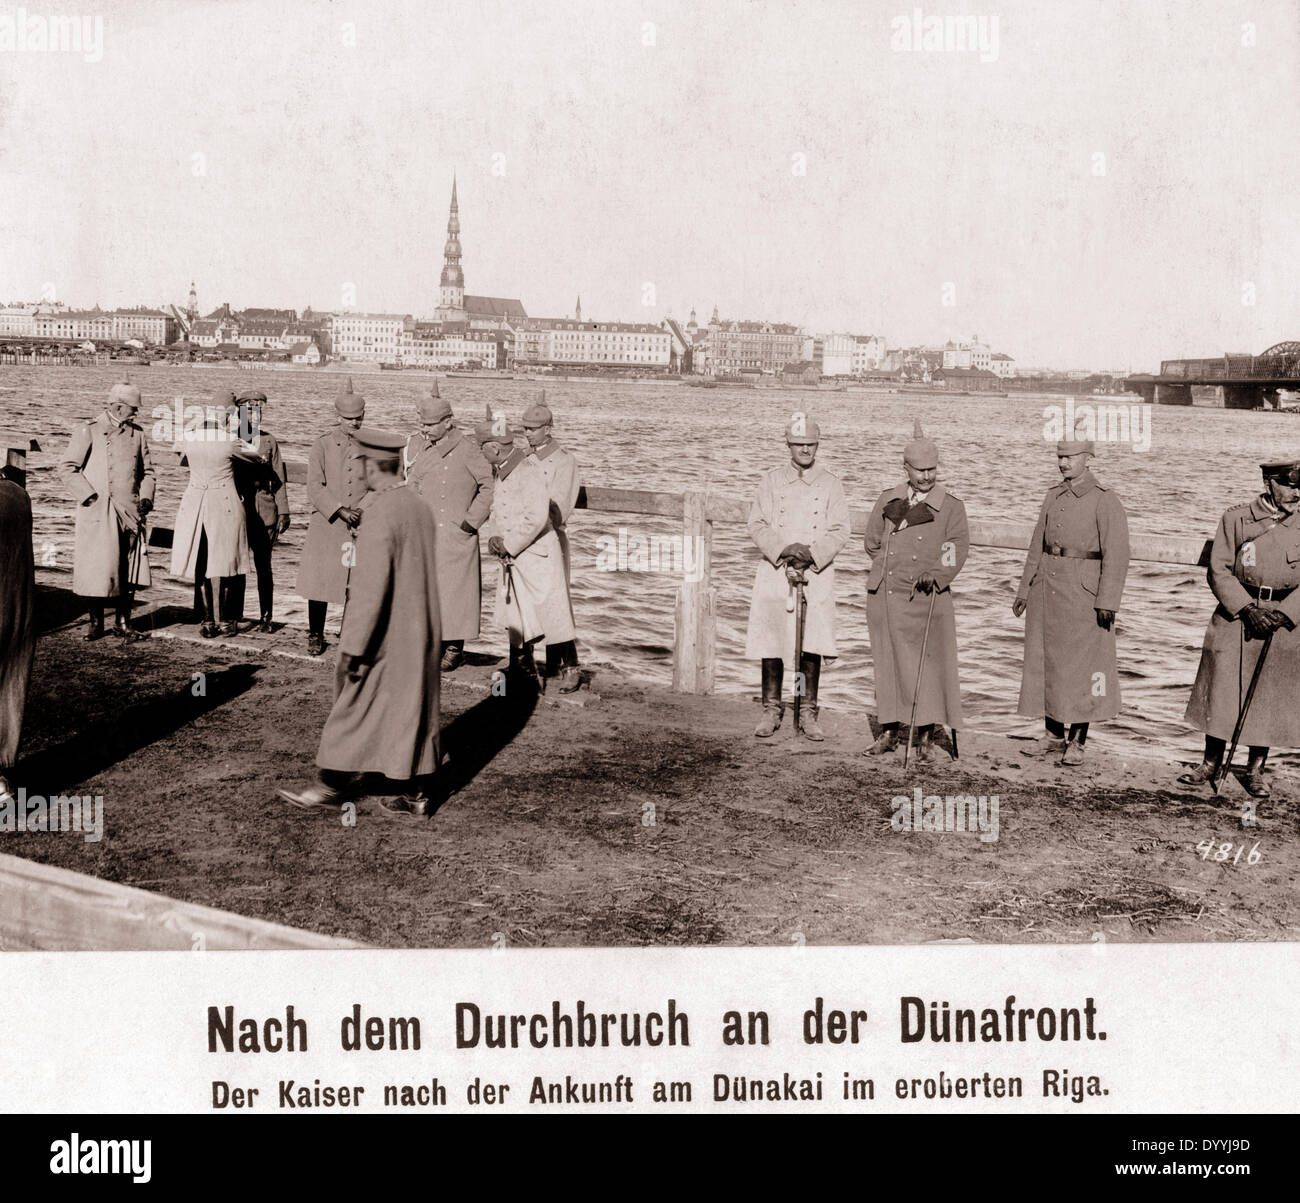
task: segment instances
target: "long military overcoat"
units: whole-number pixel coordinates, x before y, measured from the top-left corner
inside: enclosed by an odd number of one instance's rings
[[[34,621],[35,594],[31,504],[26,490],[10,480],[0,478],[0,770],[10,769],[16,760],[28,687],[36,643]]]
[[[1116,631],[1098,626],[1096,609],[1119,611],[1129,560],[1129,543],[1126,513],[1118,497],[1087,471],[1073,482],[1064,482],[1048,490],[1033,533],[1017,597],[1027,600],[1024,660],[1018,712],[1026,717],[1048,717],[1067,724],[1105,720],[1119,714],[1121,701],[1116,659]],[[1045,547],[1101,556],[1097,558],[1050,554]]]
[[[561,547],[551,524],[549,496],[542,468],[528,458],[520,458],[502,472],[499,468],[488,527],[490,534],[500,535],[513,561],[508,571],[502,565],[496,598],[495,620],[508,630],[512,646],[539,640],[546,645],[573,641],[576,637],[569,600]]]
[[[493,491],[492,469],[475,443],[455,428],[439,441],[433,443],[419,433],[412,435],[403,454],[407,483],[428,506],[437,526],[438,552],[437,565],[441,614],[441,631],[443,642],[478,639],[481,628],[481,568],[479,535],[465,532],[462,522],[479,531],[491,510]]]
[[[803,651],[833,657],[835,653],[834,559],[850,536],[850,513],[840,480],[816,463],[801,474],[791,463],[771,470],[763,476],[749,514],[748,533],[763,555],[755,570],[747,630],[745,657],[794,660],[795,614],[790,604],[791,590],[784,567],[776,566],[781,552],[790,543],[807,543],[815,561],[806,574],[806,612]]]
[[[144,433],[133,421],[118,425],[105,415],[76,428],[59,468],[76,503],[73,590],[77,595],[99,598],[120,597],[124,586],[146,587],[152,581],[140,514],[140,501],[154,501],[155,478]]]
[[[363,460],[355,455],[355,446],[350,429],[340,423],[321,436],[312,446],[308,460],[307,493],[311,514],[297,581],[297,593],[305,599],[340,603],[344,601],[348,578],[348,565],[354,561],[354,533],[337,514],[341,508],[357,508],[367,491]]]
[[[969,554],[969,531],[964,503],[937,484],[924,500],[909,508],[907,482],[881,493],[870,515],[863,545],[872,562],[867,581],[866,611],[870,640],[878,721],[883,724],[909,722],[916,695],[916,725],[941,724],[959,729],[963,726],[954,607],[951,586]],[[926,628],[931,596],[913,590],[918,573],[931,572],[938,584],[927,638]],[[923,641],[925,645],[925,661],[918,694],[917,673]],[[886,507],[893,513],[908,510],[896,519],[886,516]]]
[[[1211,617],[1205,634],[1200,664],[1184,719],[1192,726],[1214,737],[1230,741],[1263,641],[1246,639],[1240,613],[1257,598],[1260,586],[1273,590],[1294,590],[1288,596],[1259,604],[1281,608],[1298,629],[1279,628],[1275,633],[1239,740],[1246,746],[1300,747],[1300,536],[1300,512],[1279,515],[1261,498],[1226,510],[1215,535],[1208,574],[1209,585],[1219,603]]]
[[[370,496],[364,506],[364,520],[358,532],[348,603],[340,636],[335,700],[323,731],[317,757],[319,767],[330,770],[381,774],[398,781],[434,773],[439,764],[439,693],[440,621],[436,565],[436,525],[425,503],[408,487],[400,485]],[[348,656],[359,656],[367,667],[359,681],[351,680],[345,670]]]
[[[189,479],[179,505],[175,523],[171,564],[171,575],[190,581],[195,579],[201,542],[206,537],[206,577],[213,578],[246,575],[251,567],[246,511],[236,489],[233,465],[236,457],[252,459],[257,454],[252,447],[229,438],[213,439],[188,438],[176,444],[174,448],[188,460]]]

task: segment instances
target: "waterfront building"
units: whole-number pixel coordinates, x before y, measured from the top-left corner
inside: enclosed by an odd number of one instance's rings
[[[1015,378],[1017,372],[1015,362],[1011,356],[999,352],[991,354],[988,368],[1001,379]]]
[[[333,357],[337,359],[396,362],[405,323],[410,319],[410,315],[374,313],[346,312],[333,314],[331,340]]]
[[[38,308],[35,304],[19,304],[0,307],[0,335],[5,335],[29,337],[34,334],[36,313]]]
[[[709,361],[714,374],[738,373],[744,371],[776,374],[783,371],[787,364],[801,361],[804,341],[803,331],[795,325],[754,321],[720,321],[716,306],[709,324]]]
[[[404,324],[399,342],[398,361],[405,367],[438,368],[472,367],[495,369],[498,365],[498,338],[494,330],[473,328],[466,322],[433,322],[409,319]]]
[[[669,328],[646,323],[583,321],[567,318],[529,318],[524,320],[516,341],[515,362],[558,367],[612,367],[659,371],[668,371],[673,359],[673,334]]]
[[[37,311],[33,319],[33,335],[38,338],[69,339],[112,342],[134,339],[159,345],[169,345],[179,337],[179,324],[175,316],[162,310],[142,307],[113,310],[72,310],[61,307],[51,312]]]

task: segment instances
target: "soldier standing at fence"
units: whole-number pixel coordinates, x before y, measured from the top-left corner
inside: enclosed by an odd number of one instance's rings
[[[1226,510],[1215,535],[1208,574],[1209,585],[1219,603],[1209,621],[1198,671],[1184,719],[1205,734],[1204,762],[1178,779],[1192,785],[1208,781],[1220,768],[1266,637],[1273,636],[1239,739],[1250,748],[1242,785],[1253,797],[1267,797],[1271,792],[1263,777],[1270,747],[1300,747],[1300,715],[1296,692],[1300,671],[1300,510],[1300,459],[1261,464],[1265,490],[1253,500]]]
[[[152,583],[145,543],[144,522],[153,505],[155,478],[144,433],[134,420],[141,401],[140,389],[125,381],[112,387],[103,415],[75,429],[60,468],[77,503],[73,593],[89,598],[90,623],[85,639],[94,641],[104,635],[105,602],[114,601],[116,610],[115,634],[129,642],[142,637],[129,624],[133,589]]]
[[[965,504],[938,483],[938,447],[924,436],[918,420],[912,440],[903,449],[907,481],[884,491],[875,503],[867,524],[864,547],[871,558],[866,604],[880,735],[865,754],[880,755],[896,748],[901,724],[912,721],[914,704],[918,760],[924,763],[931,757],[935,724],[960,730],[962,719],[954,609],[950,588],[970,552]],[[917,692],[918,672],[923,644],[926,652]]]
[[[14,799],[15,789],[8,776],[16,761],[36,640],[34,618],[35,594],[31,504],[26,489],[4,477],[0,460],[0,803]],[[7,450],[0,444],[0,457]]]
[[[365,410],[364,398],[354,393],[350,376],[342,392],[335,398],[334,405],[340,420],[314,443],[308,457],[307,494],[312,510],[297,582],[297,593],[308,600],[308,652],[319,656],[325,649],[324,632],[328,602],[344,603],[349,577],[349,569],[355,558],[354,533],[361,520],[360,501],[367,491],[362,460],[354,456],[353,434],[361,426]]]
[[[401,458],[404,437],[362,428],[348,438],[371,493],[364,501],[365,523],[357,538],[357,553],[339,645],[335,700],[323,730],[317,754],[320,782],[301,791],[279,790],[280,797],[301,808],[335,809],[363,783],[364,774],[375,774],[401,784],[402,794],[380,802],[385,811],[396,816],[431,813],[430,782],[440,764],[439,600],[435,559],[436,525],[427,505],[403,482]]]
[[[805,575],[806,618],[801,659],[797,665],[796,689],[802,690],[800,729],[809,740],[825,739],[818,723],[818,688],[822,658],[835,657],[834,559],[850,535],[850,513],[840,480],[815,463],[820,437],[819,424],[796,412],[785,434],[791,462],[765,473],[751,507],[747,532],[763,554],[756,568],[747,630],[746,657],[761,660],[763,714],[753,734],[768,738],[779,729],[783,715],[782,688],[784,661],[793,660],[796,622],[795,588],[787,576],[787,567]]]
[[[268,399],[264,391],[247,389],[238,396],[239,437],[254,446],[267,458],[264,464],[237,458],[233,463],[235,483],[245,512],[250,552],[256,572],[260,619],[253,628],[264,633],[271,633],[274,595],[272,550],[279,537],[290,525],[287,477],[278,440],[261,426],[262,409]],[[246,575],[232,581],[229,598],[231,617],[237,622],[243,622],[246,585]]]
[[[493,472],[475,441],[454,427],[451,404],[440,398],[435,380],[430,397],[420,399],[416,404],[421,429],[407,440],[402,457],[406,481],[429,507],[437,526],[437,564],[442,640],[441,671],[452,672],[462,663],[465,640],[479,638],[481,626],[481,576],[479,530],[492,510]]]
[[[566,524],[577,502],[580,486],[578,463],[575,456],[556,441],[553,435],[553,415],[545,403],[543,394],[543,401],[528,408],[524,413],[522,422],[532,458],[542,469],[548,489],[551,521],[560,545],[565,571],[566,594],[573,626],[571,591],[571,554]],[[560,676],[559,692],[566,693],[578,690],[581,680],[575,640],[564,643],[548,643],[546,647],[547,676]]]
[[[488,462],[492,465],[496,481],[489,525],[488,550],[501,561],[502,573],[496,596],[496,621],[508,630],[510,652],[509,671],[531,685],[538,683],[533,651],[535,644],[567,643],[575,638],[564,573],[563,555],[551,521],[549,496],[542,468],[514,445],[515,432],[510,429],[502,413],[475,426],[475,435]]]
[[[1070,439],[1057,442],[1056,452],[1063,483],[1048,490],[1036,523],[1012,613],[1018,617],[1027,612],[1019,715],[1045,718],[1047,735],[1025,754],[1061,754],[1062,765],[1082,764],[1089,723],[1115,717],[1121,706],[1114,625],[1130,561],[1126,512],[1117,495],[1093,476],[1086,463],[1095,450],[1092,442]]]

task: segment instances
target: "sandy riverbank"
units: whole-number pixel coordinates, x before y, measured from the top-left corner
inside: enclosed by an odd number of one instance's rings
[[[1241,827],[1242,790],[1232,781],[1221,799],[1176,785],[1174,763],[1109,755],[1104,728],[1096,733],[1085,768],[1070,770],[1022,756],[1017,740],[971,733],[962,739],[960,761],[905,775],[899,762],[865,761],[866,716],[823,712],[829,740],[818,746],[793,736],[789,721],[771,742],[751,737],[757,708],[745,700],[673,696],[603,668],[573,700],[545,695],[534,704],[490,696],[490,656],[444,679],[445,748],[456,790],[429,822],[389,819],[372,796],[360,801],[354,827],[276,800],[275,786],[307,780],[332,689],[332,657],[307,659],[299,630],[222,642],[201,642],[173,607],[157,612],[153,637],[126,650],[114,638],[86,645],[68,593],[43,587],[47,632],[39,647],[17,780],[32,792],[102,794],[106,834],[97,844],[74,834],[0,834],[5,852],[252,916],[387,946],[483,946],[499,933],[516,945],[903,943],[926,941],[1271,940],[1300,938],[1295,772],[1272,773],[1275,798],[1258,805],[1258,827]],[[894,797],[922,793],[999,796],[997,837],[892,830]],[[1205,860],[1196,845],[1209,839],[1257,850],[1257,863]],[[203,674],[206,696],[194,697],[194,674]]]

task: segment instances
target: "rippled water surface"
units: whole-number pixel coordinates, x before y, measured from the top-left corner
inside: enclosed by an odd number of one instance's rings
[[[822,424],[821,463],[842,478],[852,506],[868,508],[881,490],[902,480],[901,449],[918,417],[941,447],[941,477],[975,518],[1033,521],[1045,489],[1060,480],[1044,431],[1043,406],[1061,398],[979,398],[866,392],[816,393],[779,389],[698,389],[672,384],[549,383],[545,395],[556,415],[558,438],[580,458],[584,483],[670,491],[702,487],[748,499],[763,471],[786,460],[781,434],[791,412],[805,409]],[[1160,407],[1150,409],[1151,450],[1104,446],[1093,470],[1124,500],[1134,533],[1210,537],[1223,509],[1258,492],[1260,460],[1300,454],[1300,424],[1287,415]],[[1180,722],[1212,603],[1202,570],[1133,562],[1117,627],[1125,712],[1107,728],[1107,743],[1199,748],[1199,738]],[[595,569],[601,535],[676,533],[674,520],[578,511],[572,521],[574,599],[584,657],[589,662],[613,662],[655,680],[669,681],[676,579],[671,574],[602,572]],[[74,421],[95,415],[120,368],[0,367],[0,427],[40,438],[44,451],[29,460],[38,561],[70,564],[73,508],[56,469]],[[975,547],[955,587],[963,689],[968,725],[992,731],[1025,731],[1027,722],[1015,715],[1024,627],[1009,611],[1022,563],[1021,553]],[[144,395],[143,420],[154,405],[206,400],[218,387],[263,387],[270,397],[264,420],[290,458],[305,459],[309,444],[332,419],[330,400],[343,378],[335,373],[156,367],[134,370]],[[753,693],[758,666],[743,659],[744,632],[756,551],[741,527],[718,526],[714,540],[714,583],[718,591],[719,692]],[[863,592],[867,557],[855,538],[837,560],[840,659],[823,673],[823,701],[836,709],[864,715],[873,703]],[[368,398],[367,424],[405,430],[414,427],[413,401],[431,386],[426,375],[358,371],[354,386]],[[464,420],[478,417],[489,400],[517,417],[542,386],[527,380],[443,379],[438,386]],[[305,617],[305,604],[290,592],[306,527],[305,491],[291,485],[294,524],[277,553],[277,617]],[[170,526],[186,480],[173,455],[158,452],[157,520]],[[485,646],[504,644],[485,614]],[[155,569],[167,567],[165,551],[152,550]]]

